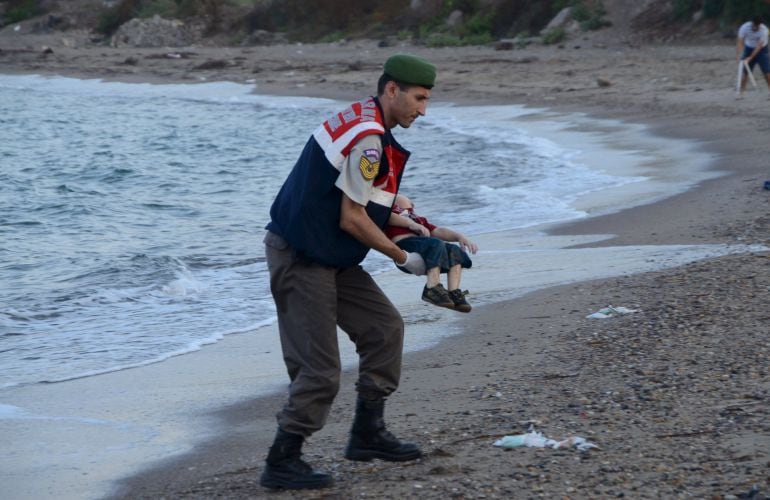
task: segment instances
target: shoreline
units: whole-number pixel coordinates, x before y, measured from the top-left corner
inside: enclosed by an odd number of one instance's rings
[[[630,335],[638,343],[642,335],[631,332],[654,317],[650,307],[639,317],[600,323],[584,317],[607,297],[638,299],[627,292],[651,281],[677,283],[690,273],[715,272],[710,280],[727,278],[720,271],[741,269],[750,260],[743,255],[695,263],[668,276],[661,272],[550,287],[513,300],[484,305],[477,311],[486,317],[462,319],[464,333],[443,340],[431,350],[405,354],[403,386],[392,397],[386,413],[389,428],[403,439],[420,442],[426,457],[414,464],[352,463],[341,458],[354,405],[355,372],[344,370],[342,388],[325,428],[309,439],[304,449],[306,459],[317,468],[335,473],[336,486],[317,492],[269,492],[257,483],[275,428],[274,412],[284,403],[284,390],[242,402],[212,413],[226,431],[187,454],[162,462],[120,482],[113,499],[173,497],[178,498],[317,498],[318,494],[338,498],[444,498],[448,495],[463,498],[512,498],[524,491],[536,496],[659,498],[663,497],[747,494],[756,484],[763,493],[770,485],[763,471],[767,461],[768,428],[762,420],[767,413],[766,389],[735,398],[731,392],[742,383],[730,374],[729,387],[712,394],[700,387],[686,399],[698,409],[705,428],[692,421],[689,427],[677,427],[678,422],[646,425],[643,419],[671,412],[681,395],[669,389],[662,412],[640,411],[647,403],[662,400],[663,389],[628,389],[622,383],[608,403],[601,391],[576,389],[575,378],[590,381],[604,366],[632,387],[635,379],[648,383],[667,370],[659,365],[629,379],[609,353],[586,375],[582,372],[595,362],[596,348]],[[505,435],[527,432],[532,426],[553,439],[577,434],[599,444],[600,450],[588,452],[523,449],[506,452],[493,447],[491,442]],[[722,381],[756,347],[752,362],[768,361],[768,351],[759,340],[750,346],[743,346],[713,377]],[[753,412],[733,429],[721,422],[730,411],[740,411],[742,398]],[[726,462],[722,469],[698,469],[698,463]],[[724,409],[719,415],[704,415],[714,404]],[[633,308],[647,305],[641,301],[623,303]],[[697,439],[697,458],[688,455]],[[661,334],[646,341],[653,344],[666,336]],[[552,302],[569,303],[569,308],[552,306]],[[484,366],[466,360],[483,358]],[[500,348],[509,353],[501,360]],[[674,341],[687,346],[687,339]],[[743,471],[730,462],[741,463]],[[538,332],[537,338],[525,333]]]
[[[721,456],[739,460],[751,474],[708,461],[705,449],[730,432],[756,433],[761,444],[768,433],[760,418],[767,415],[767,370],[740,370],[740,354],[753,360],[752,366],[770,365],[756,334],[768,296],[766,252],[705,260],[673,270],[584,282],[541,290],[521,298],[480,307],[472,317],[458,320],[465,332],[442,342],[435,349],[406,356],[403,383],[388,407],[388,426],[399,436],[420,441],[429,455],[416,465],[354,464],[340,459],[352,411],[351,390],[341,390],[328,426],[310,441],[305,451],[311,463],[333,470],[341,483],[328,492],[345,498],[365,495],[378,498],[439,497],[456,494],[506,497],[526,487],[532,494],[601,495],[624,493],[640,497],[714,492],[745,492],[756,482],[766,493],[769,480],[760,473],[767,447],[742,455],[725,446]],[[761,184],[768,147],[761,128],[729,134],[744,123],[745,100],[739,104],[741,111],[722,116],[726,104],[676,103],[659,102],[650,110],[642,88],[627,108],[601,107],[601,96],[592,96],[584,105],[543,92],[538,103],[553,102],[551,109],[582,112],[637,122],[636,111],[653,132],[701,140],[717,156],[715,168],[732,172],[668,199],[575,222],[548,231],[552,234],[617,234],[616,238],[587,244],[592,247],[616,245],[659,245],[669,243],[768,243]],[[213,412],[230,432],[217,444],[130,480],[126,498],[169,496],[177,498],[258,497],[266,493],[257,484],[262,461],[274,431],[274,416],[284,395],[280,394]],[[716,412],[720,419],[733,420],[732,427],[710,421],[695,399],[692,409],[676,409],[677,396],[689,394],[676,372],[680,366],[696,375],[689,382],[710,377],[708,368],[722,375],[742,377],[754,399],[734,396],[735,403]],[[626,344],[629,337],[652,353],[655,347],[637,333],[661,317],[655,313],[667,313],[671,338],[683,335],[674,319],[693,327],[684,331],[692,342],[674,345],[665,362],[675,358],[671,371],[650,354],[630,375],[595,347]],[[507,454],[486,443],[490,436],[527,430],[525,422],[533,420],[551,438],[570,431],[600,441],[603,450],[583,455],[568,451],[518,450]],[[717,301],[694,320],[685,306],[699,305],[704,296],[727,300],[740,315],[728,331],[708,331],[738,344],[719,347],[730,362],[713,367],[699,331],[728,323],[730,308]],[[642,309],[643,314],[598,324],[587,321],[585,315],[609,303]],[[629,408],[643,415],[691,422],[688,430],[669,429],[639,421]],[[698,446],[694,461],[679,453],[676,434],[690,434]],[[731,278],[740,281],[732,296],[703,286],[728,283]],[[696,346],[707,361],[694,368],[686,351]],[[742,280],[750,273],[755,276],[750,296]],[[603,360],[611,375],[596,372],[596,362]],[[715,489],[709,489],[707,478],[724,477]],[[630,347],[620,353],[631,360],[640,355]],[[644,435],[651,428],[671,438]],[[675,109],[685,107],[692,113],[676,117]],[[611,394],[602,396],[601,386],[615,386]],[[349,372],[345,374],[343,388],[352,386]],[[709,275],[705,285],[691,278]],[[662,342],[666,328],[654,330]],[[696,91],[720,95],[717,88]],[[630,437],[622,432],[623,425],[634,431]],[[760,110],[751,110],[749,116],[761,117]],[[578,389],[572,383],[579,380],[587,385]],[[724,400],[726,391],[712,388]]]
[[[700,153],[690,143],[654,136],[642,126],[619,121],[590,118],[578,113],[562,113],[540,108],[534,109],[516,105],[501,107],[484,105],[468,106],[451,103],[435,111],[452,121],[462,116],[476,122],[495,111],[488,119],[497,122],[515,122],[516,131],[536,141],[549,151],[552,145],[559,144],[559,156],[567,152],[566,162],[617,178],[618,186],[598,188],[580,195],[580,200],[569,204],[589,218],[607,211],[616,212],[636,205],[652,203],[658,198],[672,196],[679,190],[686,191],[689,184],[723,174],[705,167],[712,162],[711,156]],[[80,374],[43,382],[63,382],[157,363],[169,358],[200,350],[203,346],[220,341],[221,337],[217,340],[205,340],[198,346],[185,353],[174,353],[157,360],[144,361],[114,369],[108,368],[98,373]],[[65,89],[69,91],[80,82],[92,90],[104,84],[58,76],[50,89],[55,92]],[[40,90],[48,77],[38,76],[16,79],[0,74],[3,84],[26,86]],[[564,222],[552,222],[494,231],[484,230],[476,234],[503,232],[526,233],[531,230],[537,232],[540,226],[550,227],[578,222],[580,217]],[[169,86],[170,94],[163,85],[157,91],[159,95],[182,96],[179,90],[190,84],[174,84]],[[681,165],[669,172],[659,168],[663,162],[673,162]],[[207,96],[212,90],[199,89],[191,91],[194,96]],[[592,243],[574,242],[573,247],[591,247]],[[273,96],[262,94],[257,97],[260,103]],[[123,91],[133,95],[133,90]],[[316,97],[307,97],[308,102]],[[535,246],[529,242],[524,246]],[[227,85],[232,82],[218,82]],[[457,108],[459,115],[453,113]]]

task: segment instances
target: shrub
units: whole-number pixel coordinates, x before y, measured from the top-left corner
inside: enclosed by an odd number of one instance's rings
[[[403,29],[398,32],[396,37],[397,39],[402,41],[407,40],[411,40],[413,36],[413,32],[412,31],[407,29]]]
[[[704,17],[709,18],[718,18],[723,11],[725,4],[725,0],[705,0],[703,5],[703,9]]]
[[[463,28],[466,33],[470,35],[489,34],[491,31],[491,14],[476,13],[469,18],[464,24]]]
[[[442,33],[433,33],[427,37],[426,44],[429,47],[453,47],[461,45],[461,41],[459,36],[450,34]]]
[[[323,36],[319,39],[319,42],[324,43],[331,43],[340,41],[345,39],[346,37],[344,33],[340,31],[336,31]]]
[[[173,0],[156,0],[146,5],[141,7],[137,13],[137,17],[145,18],[149,18],[156,15],[168,19],[177,17],[178,4]]]
[[[586,31],[597,30],[612,24],[604,18],[606,12],[602,0],[573,0],[571,4],[572,6],[572,18],[580,24],[581,30]]]
[[[681,21],[689,19],[691,15],[696,8],[695,2],[692,0],[675,0],[673,8],[674,17],[677,21]]]
[[[106,35],[112,35],[122,24],[137,16],[142,6],[141,0],[123,0],[112,7],[105,10],[99,17],[97,31]]]
[[[36,0],[10,0],[6,8],[5,20],[7,24],[15,23],[34,17],[43,13]]]
[[[562,27],[558,27],[550,30],[543,36],[543,43],[547,45],[561,43],[566,39],[567,35],[566,30]]]

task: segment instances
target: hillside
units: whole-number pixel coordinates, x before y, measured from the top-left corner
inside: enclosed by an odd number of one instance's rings
[[[687,2],[667,0],[556,0],[515,2],[499,0],[396,0],[366,3],[349,0],[286,0],[279,2],[252,0],[4,0],[0,5],[0,32],[48,34],[62,32],[87,33],[91,43],[107,43],[122,24],[135,17],[148,18],[156,14],[166,19],[181,19],[186,29],[186,42],[209,46],[260,45],[286,41],[319,42],[362,38],[388,40],[407,38],[429,46],[487,44],[501,39],[530,38],[539,34],[565,5],[571,5],[574,20],[561,23],[553,33],[552,42],[579,36],[608,41],[668,41],[697,37],[731,35],[735,26],[715,17],[707,18],[697,6],[704,2]],[[683,11],[682,3],[688,4],[695,14]]]

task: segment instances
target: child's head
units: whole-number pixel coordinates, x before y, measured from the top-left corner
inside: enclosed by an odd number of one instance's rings
[[[410,209],[412,209],[414,205],[413,204],[409,198],[403,195],[399,194],[396,196],[395,203],[396,205],[403,210]]]

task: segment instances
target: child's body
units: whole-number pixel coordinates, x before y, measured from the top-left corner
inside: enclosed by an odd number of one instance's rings
[[[477,245],[460,233],[448,228],[435,226],[425,218],[414,213],[414,206],[408,198],[398,194],[389,221],[385,229],[386,235],[403,250],[420,254],[426,265],[426,282],[421,299],[433,304],[463,312],[469,312],[471,308],[460,288],[461,273],[462,268],[470,268],[472,264],[467,252],[475,254],[477,250]],[[442,272],[447,274],[447,289],[440,282],[440,276]],[[452,243],[457,242],[459,246]]]

